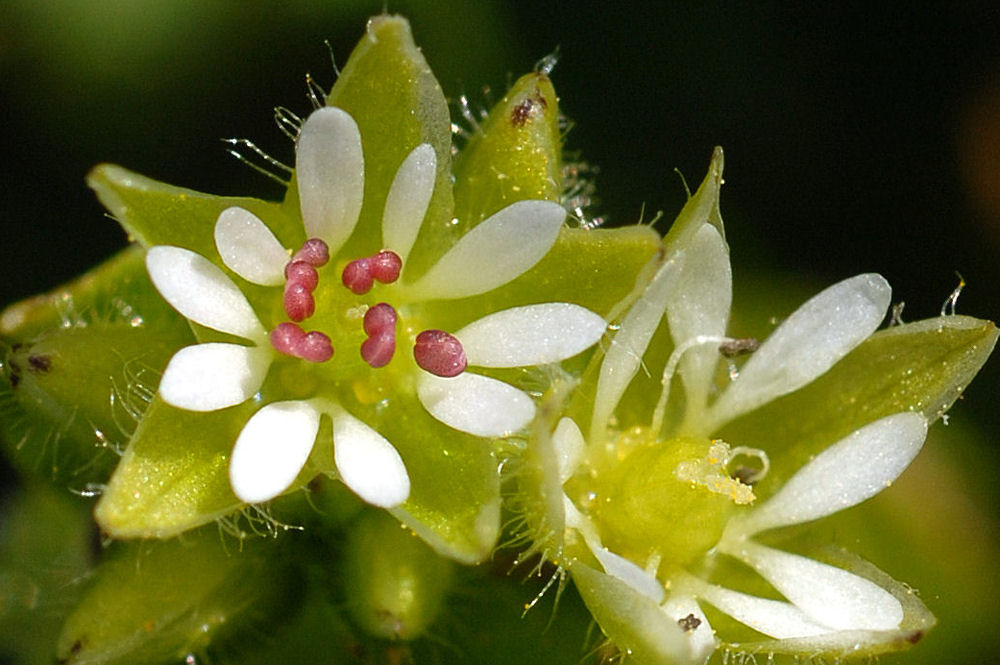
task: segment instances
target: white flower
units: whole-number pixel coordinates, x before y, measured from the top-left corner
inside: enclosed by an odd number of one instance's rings
[[[224,343],[204,343],[178,350],[164,372],[159,389],[162,398],[171,405],[192,411],[213,411],[244,402],[259,391],[276,352],[271,348],[267,333],[238,287],[215,265],[194,252],[177,247],[159,246],[149,249],[146,264],[155,286],[168,302],[189,320],[204,326],[251,340],[253,347]],[[275,402],[262,408],[248,420],[236,442],[230,465],[230,478],[235,495],[249,503],[269,500],[284,491],[294,480],[308,458],[319,428],[320,415],[325,413],[333,419],[336,465],[343,481],[368,503],[386,507],[398,505],[409,495],[409,478],[399,455],[386,439],[330,401],[318,400]]]
[[[178,351],[163,374],[160,391],[165,401],[184,410],[211,411],[242,403],[258,393],[278,352],[316,364],[332,360],[339,339],[353,339],[337,328],[304,331],[297,323],[315,315],[318,322],[343,321],[321,311],[329,299],[315,298],[322,274],[323,288],[345,289],[331,302],[342,303],[353,298],[351,309],[363,311],[366,342],[360,348],[362,359],[375,369],[389,364],[396,351],[397,318],[419,317],[420,301],[465,298],[495,289],[533,267],[553,246],[566,214],[556,202],[530,200],[514,203],[472,228],[417,279],[408,279],[407,262],[433,195],[438,161],[430,144],[417,145],[399,167],[386,199],[381,225],[382,251],[350,261],[338,277],[319,270],[339,253],[357,226],[363,200],[365,166],[360,132],[352,116],[333,107],[316,110],[302,125],[296,148],[296,176],[307,243],[292,255],[259,218],[244,208],[233,207],[221,212],[213,232],[221,261],[242,279],[261,286],[284,286],[283,307],[287,318],[268,332],[239,288],[214,264],[190,250],[158,245],[147,252],[147,267],[157,289],[181,314],[201,325],[251,341],[252,346],[227,343],[198,344]],[[534,417],[535,405],[526,393],[494,378],[465,372],[465,364],[482,367],[520,367],[561,361],[591,347],[607,328],[602,317],[570,303],[545,303],[509,309],[485,316],[452,335],[435,329],[417,343],[415,366],[405,359],[397,363],[418,372],[417,395],[431,415],[453,428],[480,436],[505,436],[522,428]],[[341,406],[333,396],[320,393],[313,398],[268,404],[250,418],[236,441],[229,469],[233,490],[243,502],[261,502],[277,496],[291,485],[309,458],[323,414],[332,418],[336,467],[343,481],[369,503],[389,508],[407,500],[410,477],[392,444]],[[376,283],[386,301],[376,305],[347,294],[365,295]],[[456,366],[447,374],[435,369],[442,359]]]
[[[884,417],[851,433],[808,462],[769,499],[730,518],[714,548],[705,548],[704,556],[727,555],[743,561],[786,599],[763,598],[721,587],[654,555],[649,561],[633,561],[603,545],[599,520],[563,494],[562,517],[568,542],[578,535],[604,572],[578,560],[567,565],[604,630],[632,636],[628,645],[665,662],[703,663],[717,645],[715,635],[698,603],[706,602],[756,631],[779,640],[796,640],[796,653],[845,652],[897,636],[905,612],[899,599],[880,585],[844,569],[761,545],[753,537],[763,531],[818,519],[865,501],[893,482],[920,450],[928,427],[923,415],[907,412]],[[814,297],[783,322],[741,368],[737,377],[712,401],[720,351],[742,342],[725,337],[731,299],[731,275],[726,244],[715,226],[703,223],[663,264],[625,317],[601,364],[588,438],[571,418],[561,418],[551,438],[561,486],[588,463],[588,455],[615,459],[612,419],[664,315],[675,345],[663,371],[661,398],[651,418],[650,436],[665,446],[664,437],[696,437],[707,442],[726,422],[814,381],[876,330],[891,298],[888,284],[878,275],[866,274],[842,281]],[[735,504],[753,501],[752,488],[726,473],[726,465],[737,455],[756,456],[763,464],[757,478],[765,476],[769,462],[764,451],[736,447],[716,439],[704,461],[676,465],[676,478],[730,497]],[[670,384],[679,371],[686,399],[681,422],[664,424]],[[668,577],[666,584],[657,576],[658,570]]]

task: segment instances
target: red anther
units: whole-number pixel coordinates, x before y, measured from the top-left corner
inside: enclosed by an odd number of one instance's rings
[[[308,263],[302,260],[295,260],[287,264],[284,272],[287,282],[303,286],[307,290],[311,292],[314,291],[318,283],[318,273],[315,267]]]
[[[384,366],[392,359],[395,349],[395,328],[387,328],[383,331],[370,337],[361,344],[360,351],[361,356],[368,364],[374,368],[379,368]]]
[[[310,290],[306,289],[304,285],[291,282],[286,282],[283,301],[285,312],[291,320],[297,322],[302,321],[312,316],[315,310],[315,301]]]
[[[342,281],[344,285],[354,293],[359,295],[364,294],[371,290],[373,283],[373,278],[371,274],[370,263],[369,257],[352,261],[345,266],[342,275]]]
[[[379,303],[368,309],[364,316],[363,323],[364,331],[369,337],[374,336],[390,331],[394,334],[397,320],[397,314],[393,307],[386,303]]]
[[[310,238],[304,244],[293,256],[292,261],[303,261],[315,267],[320,267],[326,264],[329,260],[329,247],[324,241],[318,238]]]
[[[298,357],[297,349],[300,347],[307,334],[297,325],[289,322],[285,322],[280,324],[270,333],[269,338],[271,344],[277,351],[286,355],[294,356]]]
[[[442,377],[453,377],[462,373],[467,368],[467,358],[460,341],[452,335],[442,330],[426,330],[417,335],[413,352],[418,366],[432,374]]]
[[[305,360],[313,362],[324,362],[330,360],[334,354],[334,350],[330,338],[322,332],[312,331],[305,335],[303,340],[298,346],[296,355]]]
[[[370,271],[373,278],[381,283],[386,284],[396,281],[399,277],[402,265],[402,260],[400,256],[391,250],[383,250],[371,257],[370,262]]]

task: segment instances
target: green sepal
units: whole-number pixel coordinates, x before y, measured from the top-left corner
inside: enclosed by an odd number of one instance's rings
[[[342,566],[337,575],[344,580],[348,599],[347,610],[357,625],[376,638],[408,641],[417,638],[436,620],[443,609],[454,579],[455,565],[452,561],[440,556],[409,530],[401,528],[397,520],[382,511],[367,510],[348,529]]]
[[[771,461],[770,473],[755,489],[759,499],[771,494],[813,456],[862,426],[885,416],[904,411],[918,411],[931,421],[937,419],[951,406],[986,361],[1000,334],[993,323],[965,316],[940,317],[885,329],[874,334],[822,376],[800,390],[775,400],[727,425],[720,433],[721,437],[738,445],[757,447],[767,451]]]
[[[723,149],[718,146],[714,148],[708,172],[698,189],[688,199],[664,238],[664,244],[667,249],[667,259],[675,252],[687,246],[702,224],[708,223],[716,227],[722,237],[726,238],[720,208],[720,192],[723,181],[724,159]]]
[[[363,204],[357,228],[342,252],[345,256],[366,256],[382,249],[381,226],[386,197],[398,169],[408,154],[421,143],[429,143],[434,149],[438,162],[434,192],[421,231],[408,261],[409,275],[418,274],[442,253],[441,247],[450,247],[458,236],[450,225],[453,203],[452,191],[450,114],[444,93],[413,38],[408,21],[400,16],[381,15],[369,20],[366,34],[355,48],[326,99],[327,105],[341,108],[352,115],[360,130],[365,163]],[[299,216],[299,205],[296,182],[293,178],[283,205],[289,216]]]
[[[144,251],[135,245],[131,245],[82,275],[49,292],[37,295],[7,306],[0,314],[0,340],[10,344],[27,342],[56,329],[118,324],[172,334],[181,329],[187,330],[186,322],[163,300],[150,281],[144,265]]]
[[[562,147],[557,96],[550,80],[545,74],[537,72],[522,76],[491,111],[455,160],[455,215],[460,229],[466,231],[490,215],[515,202],[528,199],[559,201],[562,193],[561,153]]]
[[[243,505],[232,492],[228,478],[228,462],[232,446],[246,421],[257,408],[250,402],[216,412],[200,413],[182,410],[169,405],[155,396],[95,509],[95,517],[103,530],[115,538],[167,538],[235,512]]]
[[[661,248],[659,235],[648,226],[633,226],[615,229],[598,229],[594,230],[563,228],[550,252],[532,268],[510,282],[486,294],[459,300],[430,302],[421,304],[438,325],[455,329],[490,313],[521,305],[548,302],[567,302],[580,305],[606,317],[618,309],[618,305],[632,292],[647,263]]]
[[[630,663],[641,665],[659,665],[663,663],[693,663],[687,639],[677,624],[653,601],[614,576],[603,573],[580,561],[571,561],[569,567],[575,586],[603,632],[618,648],[628,654]]]
[[[187,341],[152,335],[146,330],[119,325],[57,330],[36,342],[11,351],[4,362],[12,380],[1,391],[8,392],[26,420],[23,438],[10,440],[22,468],[34,468],[53,477],[102,482],[118,460],[113,450],[122,448],[156,387],[158,376],[173,353]]]
[[[28,480],[15,494],[5,494],[0,510],[0,661],[29,665],[51,665],[54,644],[61,628],[62,616],[56,609],[69,606],[80,594],[79,580],[90,569],[92,556],[92,528],[88,516],[89,509],[85,501],[51,485]]]
[[[186,322],[164,303],[148,281],[139,248],[129,248],[67,286],[8,307],[2,316],[0,350],[0,396],[9,410],[0,429],[12,458],[22,471],[42,473],[56,479],[69,479],[80,486],[89,482],[104,482],[117,460],[114,450],[123,448],[155,389],[158,376],[173,353],[193,339]]]
[[[401,396],[392,412],[392,416],[379,420],[377,428],[398,450],[406,465],[411,484],[410,498],[399,507],[390,510],[401,522],[413,530],[440,554],[464,563],[477,563],[490,555],[499,534],[501,499],[496,457],[488,440],[461,433],[433,419],[416,400],[404,400]]]
[[[260,217],[282,243],[287,247],[297,247],[304,241],[304,233],[298,214],[285,215],[280,205],[248,197],[232,197],[211,195],[162,183],[115,165],[103,164],[96,167],[88,174],[87,183],[95,192],[99,200],[122,226],[131,240],[147,248],[157,245],[170,245],[190,249],[224,268],[215,245],[214,229],[217,218],[222,211],[232,206],[242,207]]]
[[[180,539],[116,544],[107,559],[97,568],[83,597],[67,619],[57,644],[57,658],[65,665],[106,665],[182,661],[187,654],[199,651],[211,643],[225,639],[250,618],[258,619],[283,605],[285,593],[294,588],[287,563],[287,554],[276,540],[245,541],[236,552],[225,547],[216,528],[208,528]]]

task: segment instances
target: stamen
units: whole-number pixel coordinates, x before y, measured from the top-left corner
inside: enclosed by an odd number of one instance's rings
[[[383,367],[392,359],[395,350],[397,314],[392,306],[385,303],[379,303],[368,310],[364,316],[363,325],[365,331],[369,338],[363,342],[360,349],[361,357],[373,368]]]
[[[370,337],[361,344],[360,351],[361,356],[372,368],[379,368],[384,366],[390,362],[394,354],[396,341],[394,328]]]
[[[316,331],[310,331],[304,338],[298,349],[298,356],[305,360],[313,362],[324,362],[330,360],[334,354],[334,350],[330,339],[326,334]]]
[[[342,281],[345,286],[354,293],[358,295],[364,294],[371,290],[373,283],[373,276],[371,275],[370,262],[369,257],[352,261],[345,266],[342,275]]]
[[[285,322],[280,324],[270,333],[269,338],[272,345],[278,352],[312,362],[324,362],[332,358],[334,351],[330,338],[323,333],[316,331],[306,333],[295,323]]]
[[[291,356],[298,357],[297,348],[299,348],[306,335],[306,334],[298,325],[289,322],[285,322],[280,324],[270,333],[269,338],[271,345],[279,352]]]
[[[303,261],[317,268],[326,264],[329,260],[329,247],[324,241],[318,238],[310,238],[304,244],[296,253],[292,258],[292,262],[299,261]]]
[[[365,331],[370,337],[384,332],[388,329],[395,330],[397,319],[397,314],[394,308],[390,305],[384,302],[373,306],[364,314],[363,325]]]
[[[425,330],[418,335],[413,351],[416,362],[423,369],[434,375],[447,378],[456,376],[462,373],[467,367],[467,358],[461,343],[457,338],[442,330]]]
[[[370,291],[375,281],[385,284],[395,282],[399,277],[402,266],[402,260],[400,256],[391,250],[383,250],[373,255],[352,261],[343,269],[342,280],[345,286],[356,294],[361,295]]]
[[[733,338],[707,335],[699,335],[688,339],[673,350],[664,369],[661,381],[661,394],[654,411],[651,425],[654,432],[660,432],[663,425],[667,403],[669,398],[672,379],[679,363],[684,354],[690,350],[706,344],[716,344],[723,345],[734,342]]]
[[[284,297],[283,301],[285,312],[292,321],[299,322],[311,317],[315,310],[315,301],[310,290],[304,284],[288,281],[285,286]]]
[[[284,272],[287,281],[302,285],[310,292],[314,290],[318,283],[318,272],[314,266],[302,260],[295,260],[288,263]]]
[[[372,277],[379,282],[385,284],[395,282],[399,277],[402,266],[402,260],[400,256],[391,250],[383,250],[373,256],[369,264]]]

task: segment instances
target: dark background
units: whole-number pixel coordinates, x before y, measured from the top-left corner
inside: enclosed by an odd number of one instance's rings
[[[574,121],[567,147],[598,167],[599,213],[622,225],[664,210],[663,231],[686,197],[676,168],[696,187],[716,144],[726,149],[726,183],[722,205],[737,274],[764,274],[816,287],[867,270],[887,276],[908,321],[936,315],[962,273],[967,283],[957,311],[995,320],[1000,314],[1000,14],[996,2],[918,3],[805,3],[733,2],[651,3],[425,2],[364,2],[179,0],[120,3],[72,0],[6,0],[0,15],[0,305],[58,285],[126,244],[124,234],[104,213],[82,180],[92,165],[106,160],[168,182],[216,193],[277,197],[280,190],[227,155],[220,138],[247,137],[281,160],[292,161],[292,146],[270,120],[275,104],[306,113],[304,74],[309,71],[326,88],[335,80],[324,39],[341,64],[362,34],[366,17],[387,8],[410,16],[416,39],[451,99],[467,93],[475,108],[501,96],[508,83],[558,47],[560,58],[553,77],[565,114]],[[974,452],[981,469],[998,469],[995,439],[1000,430],[996,385],[1000,362],[991,362],[953,415],[981,423],[989,443]],[[990,486],[985,499],[996,509],[996,489]],[[984,617],[984,633],[992,633],[993,618]]]

